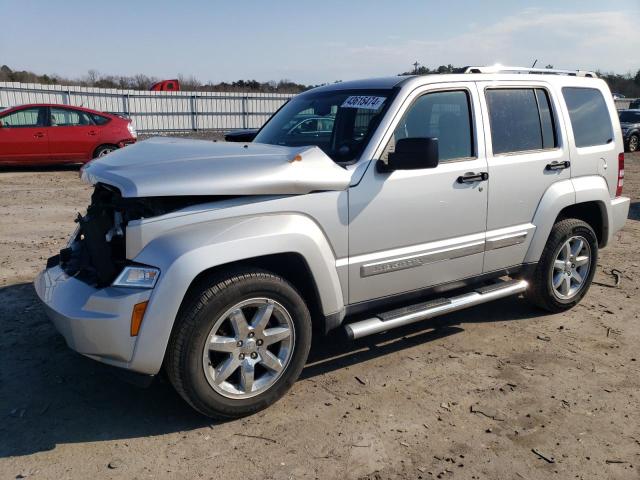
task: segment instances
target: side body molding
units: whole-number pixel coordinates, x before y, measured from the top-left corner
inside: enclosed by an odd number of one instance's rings
[[[174,230],[153,240],[136,256],[134,261],[159,267],[163,278],[152,294],[135,348],[130,368],[136,371],[149,374],[157,374],[162,363],[175,318],[188,287],[197,275],[210,268],[232,262],[267,255],[282,253],[298,253],[305,259],[316,284],[323,312],[326,316],[342,312],[344,308],[342,289],[335,266],[335,256],[323,232],[313,220],[304,215],[293,213],[282,213],[234,218],[208,222]]]

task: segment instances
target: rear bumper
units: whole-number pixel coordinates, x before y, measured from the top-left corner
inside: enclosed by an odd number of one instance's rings
[[[128,145],[130,145],[136,143],[137,139],[133,138],[129,138],[129,139],[122,140],[117,143],[119,144],[117,144],[119,148],[122,148]]]
[[[135,304],[149,300],[151,290],[107,287],[108,288],[96,288],[66,274],[58,264],[41,272],[34,281],[35,290],[48,315],[71,349],[96,360],[115,366],[127,368],[132,358],[137,337],[130,337],[131,314]]]
[[[611,240],[614,234],[623,228],[628,216],[630,205],[630,197],[617,197],[611,201],[610,208],[609,236]]]

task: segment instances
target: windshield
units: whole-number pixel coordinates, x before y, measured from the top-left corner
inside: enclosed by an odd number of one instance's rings
[[[620,122],[625,123],[640,123],[640,112],[624,111],[626,112],[621,112],[619,116]]]
[[[369,138],[378,125],[391,100],[392,90],[336,90],[330,91],[305,93],[294,98],[277,112],[265,125],[254,139],[256,143],[291,146],[317,146],[335,161],[340,163],[351,162],[358,158]]]

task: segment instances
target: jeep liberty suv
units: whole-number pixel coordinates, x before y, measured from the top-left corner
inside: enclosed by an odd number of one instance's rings
[[[292,386],[306,363],[312,333],[343,329],[355,339],[507,296],[524,294],[534,305],[555,313],[574,307],[587,292],[595,272],[598,253],[624,224],[631,201],[622,195],[624,170],[623,137],[612,97],[606,83],[590,72],[473,67],[460,74],[396,77],[347,82],[317,88],[296,96],[271,117],[251,143],[223,143],[165,138],[147,140],[86,164],[81,178],[96,186],[87,209],[67,247],[50,260],[35,282],[36,291],[54,323],[71,348],[91,358],[130,372],[138,380],[148,380],[163,369],[180,395],[196,410],[208,416],[233,417],[251,414],[275,402]],[[311,117],[317,127],[296,128]]]

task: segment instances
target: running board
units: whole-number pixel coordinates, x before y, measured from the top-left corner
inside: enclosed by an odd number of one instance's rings
[[[449,313],[505,297],[522,293],[527,289],[528,283],[524,280],[509,280],[496,283],[478,288],[471,292],[450,298],[442,298],[382,313],[371,318],[345,325],[346,332],[350,339],[357,339],[370,335]]]

